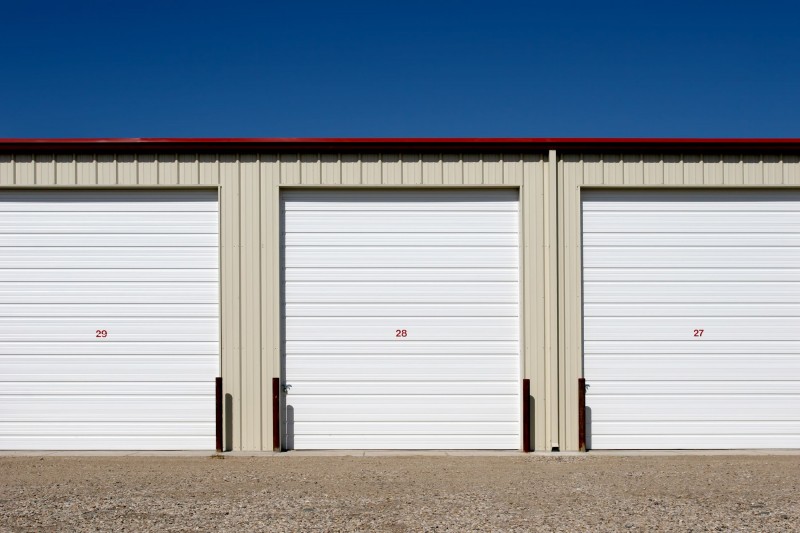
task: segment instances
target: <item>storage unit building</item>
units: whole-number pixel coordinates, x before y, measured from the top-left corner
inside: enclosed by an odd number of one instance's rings
[[[800,140],[349,139],[107,140],[0,140],[0,449],[213,449],[219,435],[225,450],[358,448],[383,449],[558,449],[795,448],[800,445],[800,404],[800,278],[795,264],[800,228]],[[224,388],[215,399],[216,377]]]

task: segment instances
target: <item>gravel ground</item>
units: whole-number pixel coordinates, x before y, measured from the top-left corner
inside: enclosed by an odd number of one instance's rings
[[[0,531],[150,531],[457,531],[797,531],[800,527],[800,456],[519,456],[499,457],[390,456],[384,457],[255,457],[0,457]]]

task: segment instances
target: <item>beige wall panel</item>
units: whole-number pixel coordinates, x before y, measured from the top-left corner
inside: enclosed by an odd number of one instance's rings
[[[741,156],[732,154],[723,155],[723,183],[726,185],[740,185],[744,184],[744,170]]]
[[[164,185],[171,185],[179,183],[178,172],[178,161],[177,154],[160,154],[157,156],[158,166],[158,183]]]
[[[241,289],[240,280],[240,221],[239,217],[240,197],[239,163],[235,155],[221,155],[219,164],[220,170],[221,196],[220,200],[221,242],[221,292],[222,296],[221,307],[221,342],[223,382],[226,393],[232,396],[231,418],[233,430],[228,443],[235,449],[242,449],[242,420],[241,371],[240,302]]]
[[[56,183],[56,179],[55,159],[53,154],[39,154],[35,156],[35,179],[37,185],[52,185]]]
[[[356,185],[361,184],[361,164],[360,157],[356,154],[342,154],[341,159],[341,183],[347,185]]]
[[[641,156],[636,154],[622,154],[623,179],[622,184],[633,184],[640,185],[645,183],[644,161]]]
[[[262,296],[261,279],[261,194],[260,165],[255,155],[243,154],[240,158],[240,209],[239,213],[240,241],[239,281],[240,285],[240,333],[241,381],[240,389],[242,408],[241,418],[242,428],[242,448],[250,450],[262,450],[261,429],[262,420],[261,383],[262,374],[261,325],[261,300]]]
[[[463,182],[463,163],[459,154],[444,154],[442,157],[442,162],[443,184],[448,185],[456,185]]]
[[[603,171],[604,169],[602,156],[598,154],[583,154],[580,158],[581,162],[580,162],[586,181],[590,183],[599,185],[604,183],[604,178]]]
[[[462,171],[461,182],[467,185],[478,185],[483,183],[483,163],[480,154],[464,154],[462,157]]]
[[[76,162],[73,154],[57,154],[55,158],[56,178],[56,184],[61,185],[74,185],[76,182]]]
[[[14,160],[14,169],[15,185],[35,185],[35,163],[33,155],[21,154],[23,155],[15,155]]]
[[[361,154],[361,183],[365,185],[380,185],[382,182],[382,173],[381,156],[378,154]]]
[[[756,155],[746,155],[742,157],[744,176],[744,183],[747,185],[760,185],[764,183],[763,166],[761,157]]]
[[[644,178],[644,183],[647,185],[659,185],[664,183],[664,167],[663,158],[659,155],[646,154],[642,158],[642,162]],[[635,185],[637,183],[631,183],[631,185]]]
[[[338,154],[321,154],[321,180],[322,184],[327,185],[340,184],[342,180],[341,173],[341,162]]]
[[[443,171],[443,164],[441,155],[433,154],[423,154],[422,161],[422,179],[424,184],[431,185],[441,184],[444,182]]]
[[[0,154],[0,185],[13,185],[15,181],[14,176],[14,159],[12,155],[6,154]]]
[[[423,183],[423,160],[421,154],[401,154],[402,166],[402,183],[406,185],[418,185]]]
[[[386,185],[399,185],[403,183],[403,164],[399,154],[383,154],[381,157],[382,167],[381,171],[382,177],[382,183]]]
[[[620,185],[624,183],[624,163],[621,155],[607,154],[602,157],[603,168],[602,172],[603,176],[603,182],[608,185]]]
[[[112,185],[117,183],[117,165],[115,156],[111,154],[98,154],[97,159],[97,181],[98,185]]]
[[[219,159],[216,154],[199,154],[198,158],[199,162],[199,180],[200,184],[209,185],[216,185],[220,183],[220,176]]]
[[[704,180],[703,165],[703,161],[702,156],[695,154],[688,154],[683,156],[683,184],[688,185],[702,185]]]
[[[138,169],[137,156],[134,154],[118,154],[116,158],[117,183],[121,185],[134,185],[138,183]]]
[[[724,182],[724,165],[722,156],[716,155],[707,155],[703,157],[703,183],[707,185],[722,185]]]
[[[502,169],[502,174],[503,184],[508,185],[520,186],[529,183],[525,181],[525,163],[521,154],[507,154],[500,156]],[[537,161],[528,163],[529,164],[537,164],[540,166],[543,164],[541,158]],[[535,184],[535,177],[533,177],[528,180],[534,180],[530,182]],[[539,204],[529,204],[533,206]],[[539,171],[541,175],[541,167]]]
[[[86,154],[78,154],[76,157],[76,167],[77,183],[80,185],[93,185],[97,184],[97,159],[94,155]]]
[[[321,172],[321,164],[319,154],[302,154],[300,157],[300,161],[301,183],[305,185],[317,185],[322,183]]]
[[[281,288],[280,281],[281,221],[279,194],[280,173],[274,157],[270,155],[261,155],[260,191],[261,213],[260,225],[261,259],[261,347],[262,356],[261,377],[261,395],[263,407],[261,421],[261,450],[272,450],[272,415],[271,402],[273,377],[281,377],[280,359],[281,353],[281,320],[282,304],[280,300]],[[322,155],[321,171],[324,183],[326,168],[333,166],[338,169],[338,156],[329,157]]]
[[[197,154],[178,154],[178,184],[196,185],[200,183],[199,176],[199,162]]]
[[[778,185],[783,183],[783,163],[780,156],[776,155],[765,155],[763,158],[763,164],[764,184],[769,185]]]
[[[783,184],[788,185],[800,185],[800,155],[783,155]]]
[[[527,154],[521,156],[504,156],[505,160],[520,157],[514,168],[522,171],[520,176],[524,183],[521,189],[523,207],[523,262],[522,306],[523,316],[523,343],[524,377],[531,380],[532,411],[533,417],[531,425],[532,435],[531,444],[535,450],[549,449],[546,444],[547,433],[546,422],[549,403],[545,397],[547,379],[545,360],[549,353],[551,337],[547,332],[549,327],[556,324],[555,319],[547,320],[548,313],[555,310],[556,299],[551,297],[556,291],[551,291],[547,283],[556,270],[555,260],[546,270],[547,262],[544,252],[551,246],[550,235],[555,235],[555,212],[548,208],[546,201],[555,198],[555,171],[551,175],[541,155]],[[510,173],[504,172],[507,179]]]
[[[503,174],[504,170],[503,157],[499,154],[484,154],[481,156],[482,164],[482,180],[483,184],[492,185],[502,185],[504,182]],[[514,156],[512,156],[512,161]]]
[[[669,185],[680,185],[684,184],[684,171],[682,157],[679,155],[671,154],[663,155],[664,180],[664,184]]]
[[[155,154],[139,154],[137,158],[137,172],[138,184],[143,185],[153,185],[158,184],[158,162]]]
[[[301,164],[299,154],[280,154],[279,159],[281,182],[282,185],[301,185]]]

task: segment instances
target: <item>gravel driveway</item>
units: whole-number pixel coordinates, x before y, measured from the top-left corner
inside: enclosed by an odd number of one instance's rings
[[[0,457],[0,531],[102,530],[107,531],[459,531],[797,531],[800,527],[800,456],[586,456],[445,457],[441,456],[334,457],[277,456],[271,457]]]

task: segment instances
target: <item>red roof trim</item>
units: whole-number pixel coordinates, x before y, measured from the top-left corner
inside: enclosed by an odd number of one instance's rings
[[[800,139],[666,138],[87,138],[83,139],[70,138],[66,139],[0,139],[0,153],[93,152],[238,152],[261,151],[317,152],[399,151],[437,152],[449,151],[460,152],[498,151],[539,152],[551,149],[569,152],[589,152],[593,151],[614,152],[733,152],[750,151],[771,152],[800,152]]]

